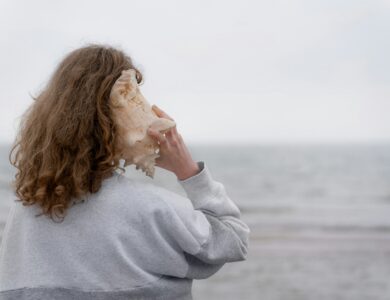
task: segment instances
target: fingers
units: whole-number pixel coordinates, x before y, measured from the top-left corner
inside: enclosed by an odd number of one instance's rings
[[[175,134],[170,131],[170,130],[163,134],[162,133],[157,131],[150,128],[147,131],[147,133],[156,139],[161,146],[168,147],[168,148],[173,147],[180,147],[180,146],[183,142],[183,140],[180,134]]]
[[[177,139],[181,138],[181,136],[178,132],[176,126],[175,126],[166,132],[166,136],[169,137],[176,139]]]
[[[158,141],[160,145],[163,145],[167,143],[167,138],[161,133],[150,128],[148,128],[147,133],[153,137]]]
[[[168,137],[172,144],[176,145],[183,141],[182,137],[177,130],[177,126],[176,125],[173,128],[169,129],[166,133],[166,137]],[[161,109],[155,105],[152,105],[152,108],[160,118],[161,117],[174,121],[174,119]]]
[[[177,130],[177,128],[175,125],[173,128],[172,127],[170,131],[174,134],[178,136],[180,136]]]
[[[174,121],[174,119],[168,115],[168,114],[161,109],[155,105],[152,105],[152,109],[156,112],[156,114],[160,117],[166,118],[171,120]],[[170,129],[167,133],[167,135],[171,136],[172,135],[176,135],[176,136],[181,138],[180,134],[178,133],[176,125],[174,127]]]

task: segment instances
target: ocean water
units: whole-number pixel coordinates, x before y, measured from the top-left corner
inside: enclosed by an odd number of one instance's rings
[[[194,282],[194,299],[259,299],[272,300],[281,299],[304,300],[308,299],[379,300],[390,300],[390,145],[346,144],[342,145],[257,145],[235,146],[229,145],[209,146],[189,145],[193,158],[205,161],[215,180],[223,183],[229,195],[238,205],[242,213],[242,218],[251,227],[251,234],[247,261],[227,264],[215,275],[207,279]],[[7,160],[8,146],[2,146],[0,152],[0,240],[12,197],[8,184],[14,174]],[[132,166],[126,168],[126,176],[152,182],[184,195],[173,174],[157,168],[154,180],[149,178]]]

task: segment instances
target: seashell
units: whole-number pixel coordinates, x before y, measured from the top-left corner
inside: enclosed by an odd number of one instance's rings
[[[149,127],[163,133],[176,126],[175,122],[169,119],[158,117],[146,99],[141,93],[136,78],[136,73],[134,69],[122,70],[121,76],[116,81],[111,89],[109,102],[113,115],[114,121],[118,129],[118,135],[115,146],[121,158],[125,160],[124,166],[135,164],[137,170],[140,169],[148,176],[153,178],[155,171],[155,160],[160,156],[158,153],[160,149],[159,145],[155,139],[147,134],[147,130]]]

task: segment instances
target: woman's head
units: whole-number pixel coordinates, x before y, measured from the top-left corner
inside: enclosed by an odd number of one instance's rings
[[[34,100],[28,110],[23,114],[16,139],[10,153],[10,162],[18,169],[13,183],[16,195],[24,205],[38,204],[42,210],[42,214],[49,216],[54,220],[53,216],[65,217],[66,211],[72,204],[72,198],[78,199],[88,193],[94,193],[98,191],[103,180],[112,175],[113,170],[119,168],[119,158],[114,147],[116,138],[116,129],[109,104],[109,97],[112,86],[123,70],[131,68],[136,70],[138,83],[142,83],[142,75],[132,62],[131,58],[122,51],[109,46],[92,44],[75,50],[70,53],[60,62],[46,86]]]

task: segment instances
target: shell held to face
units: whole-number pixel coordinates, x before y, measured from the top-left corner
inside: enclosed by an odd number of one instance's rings
[[[159,145],[152,137],[147,134],[147,130],[149,127],[159,132],[164,133],[177,125],[174,121],[164,118],[158,117],[148,102],[140,91],[136,78],[136,73],[134,69],[122,70],[121,75],[114,84],[111,90],[109,104],[113,113],[114,121],[118,129],[118,133],[117,142],[115,146],[121,158],[125,160],[124,166],[135,164],[137,170],[140,169],[148,176],[153,178],[155,171],[155,161],[159,156]]]

